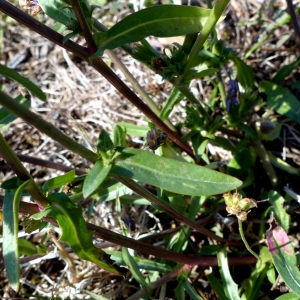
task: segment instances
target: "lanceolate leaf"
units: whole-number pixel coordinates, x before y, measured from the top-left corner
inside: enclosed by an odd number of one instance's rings
[[[90,172],[87,176],[84,182],[83,187],[83,195],[85,198],[88,197],[94,193],[100,186],[106,178],[112,166],[111,165],[105,166],[104,166],[102,161],[98,160],[95,164]]]
[[[20,200],[24,189],[30,181],[26,181],[20,186],[16,189],[9,189],[5,191],[4,203],[3,208],[3,214],[4,218],[3,223],[3,256],[7,274],[8,279],[11,286],[15,291],[19,291],[19,282],[20,272],[19,261],[18,238],[18,215]]]
[[[286,211],[283,206],[285,201],[283,197],[278,193],[275,191],[270,191],[268,196],[269,198],[270,203],[273,205],[273,210],[275,219],[278,220],[279,224],[282,226],[285,231],[288,231],[290,226],[291,218],[289,214]]]
[[[104,33],[100,33],[95,35],[96,42],[99,47],[98,51],[92,57],[102,56],[104,49],[114,49],[124,44],[139,41],[150,35],[161,37],[168,37],[184,35],[201,31],[201,30],[209,15],[211,10],[197,7],[173,5],[161,5],[147,8],[134,13],[119,22]]]
[[[286,116],[295,121],[300,123],[300,119],[299,108],[300,102],[289,90],[285,88],[268,81],[265,81],[260,84],[261,91],[267,95],[267,103],[268,107],[280,114]]]
[[[24,77],[21,75],[16,71],[6,67],[7,66],[0,65],[0,74],[4,75],[6,77],[10,78],[15,81],[21,84],[22,85],[31,92],[37,97],[41,100],[44,101],[46,100],[46,96],[42,90],[36,85],[28,79],[25,77]]]
[[[77,21],[77,20],[72,10],[70,5],[68,5],[62,1],[58,0],[39,0],[39,4],[47,15],[58,22],[63,24],[66,25],[72,21],[74,22]]]
[[[32,215],[32,218],[36,219],[40,219],[46,216],[49,216],[55,218],[62,230],[61,240],[67,242],[73,250],[80,258],[94,262],[102,268],[113,273],[119,274],[117,270],[102,261],[103,251],[95,247],[92,242],[93,233],[87,229],[84,218],[82,216],[82,211],[81,207],[75,204],[63,193],[53,193],[48,197],[52,204],[46,209],[43,212]]]
[[[158,156],[149,152],[130,148],[119,148],[121,155],[117,156],[110,173],[121,176],[129,177],[145,183],[147,183],[175,193],[189,195],[205,196],[223,193],[230,190],[234,189],[242,184],[240,180],[225,174],[203,167],[189,163],[185,163],[179,161]]]
[[[274,263],[276,269],[284,281],[293,291],[296,294],[300,297],[300,274],[299,270],[297,266],[297,260],[294,251],[294,249],[286,233],[280,225],[273,219],[270,224],[270,228],[266,234],[268,247]]]
[[[133,258],[130,254],[128,249],[124,247],[122,249],[122,257],[127,266],[129,267],[132,274],[135,279],[138,283],[144,287],[145,287],[150,291],[151,289],[149,285],[147,283],[142,273],[141,273],[137,264]]]
[[[45,191],[49,191],[57,188],[67,184],[73,181],[75,177],[75,172],[76,171],[72,170],[63,175],[52,178],[46,181],[43,186],[43,190]]]
[[[234,300],[240,300],[240,298],[238,294],[238,288],[237,284],[233,281],[229,268],[228,262],[227,253],[225,249],[220,250],[217,255],[218,261],[219,269],[221,276],[222,279],[224,283],[224,287],[223,285],[225,296],[226,294],[227,299]]]

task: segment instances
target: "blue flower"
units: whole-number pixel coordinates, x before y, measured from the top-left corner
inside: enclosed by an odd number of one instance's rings
[[[238,95],[239,89],[237,80],[230,79],[229,82],[229,88],[228,90],[226,100],[225,98],[226,108],[227,112],[230,113],[233,107],[234,106],[238,104]]]

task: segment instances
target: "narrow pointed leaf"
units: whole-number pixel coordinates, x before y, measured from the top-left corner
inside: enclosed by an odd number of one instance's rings
[[[68,5],[62,1],[58,0],[39,0],[39,4],[47,15],[56,21],[65,25],[69,24],[71,22],[76,22],[77,20],[72,10],[70,5]]]
[[[54,217],[62,229],[62,235],[60,239],[68,243],[76,254],[81,258],[93,262],[102,268],[112,273],[119,274],[117,270],[102,261],[103,251],[95,247],[92,242],[93,233],[87,229],[85,221],[82,215],[82,208],[74,203],[63,193],[54,193],[49,196],[49,199],[52,204],[42,212],[32,215],[32,218],[36,219],[40,219],[46,216]]]
[[[291,218],[289,214],[287,214],[287,213],[283,206],[285,201],[283,197],[278,193],[275,191],[270,191],[268,197],[269,195],[269,200],[273,207],[274,216],[277,221],[278,219],[278,221],[285,231],[288,231],[290,226]]]
[[[20,200],[23,192],[29,182],[29,180],[20,185],[17,189],[9,189],[5,191],[5,194],[3,208],[3,218],[4,216],[3,225],[3,256],[7,274],[8,280],[11,286],[15,291],[19,291],[19,286],[20,272],[19,261],[18,238],[18,216]]]
[[[96,42],[99,47],[98,51],[92,57],[102,56],[104,49],[113,49],[125,44],[139,41],[149,36],[168,37],[184,35],[201,31],[211,11],[212,10],[197,7],[174,5],[161,5],[147,8],[134,13],[125,18],[112,27],[105,33],[96,34],[95,37]]]
[[[287,234],[281,226],[273,219],[270,224],[270,228],[266,234],[268,247],[274,264],[276,269],[284,281],[293,291],[296,294],[300,297],[300,274],[299,270],[297,266],[297,261],[293,246],[290,241]]]
[[[238,287],[236,283],[234,282],[230,273],[228,262],[227,253],[225,249],[223,249],[217,253],[218,264],[222,280],[224,283],[223,288],[227,299],[234,300],[240,300],[240,298],[238,292]]]
[[[49,191],[57,188],[67,184],[73,181],[75,177],[75,170],[71,170],[71,171],[66,173],[66,174],[52,178],[46,181],[43,186],[43,190],[45,191]]]
[[[268,81],[265,81],[260,84],[261,91],[267,95],[267,103],[268,107],[280,114],[288,117],[296,122],[300,123],[300,115],[299,110],[300,102],[289,90],[285,88]]]
[[[46,96],[42,90],[36,85],[28,79],[25,77],[19,74],[18,72],[0,64],[0,74],[4,75],[4,76],[9,78],[21,84],[22,85],[37,97],[41,100],[44,101],[46,100]]]
[[[93,194],[100,186],[106,178],[108,175],[111,169],[112,165],[104,166],[102,161],[98,160],[95,164],[90,172],[87,176],[84,182],[83,187],[83,194],[84,198],[86,198]]]
[[[203,167],[189,163],[185,163],[179,161],[158,156],[149,152],[130,148],[120,148],[122,154],[115,159],[114,164],[111,170],[111,174],[128,177],[146,183],[156,186],[171,192],[182,194],[200,196],[205,196],[219,194],[234,189],[242,184],[240,180],[225,174]]]
[[[149,285],[147,283],[144,277],[140,271],[138,265],[130,254],[127,248],[123,247],[122,250],[122,257],[127,266],[130,268],[131,273],[137,282],[144,287],[145,287],[150,291],[151,289]]]

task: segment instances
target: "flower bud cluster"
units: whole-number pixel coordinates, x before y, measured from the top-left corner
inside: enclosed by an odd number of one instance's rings
[[[257,207],[257,203],[254,199],[246,198],[242,198],[242,195],[236,192],[237,193],[232,194],[229,192],[223,195],[225,202],[226,206],[226,210],[230,215],[234,215],[239,219],[242,221],[246,221],[247,219],[247,214],[251,211],[247,211],[253,207]]]

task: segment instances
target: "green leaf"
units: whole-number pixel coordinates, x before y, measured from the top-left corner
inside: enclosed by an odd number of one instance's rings
[[[246,280],[244,286],[245,286],[245,290],[241,298],[241,300],[255,300],[259,298],[260,291],[262,286],[264,283],[265,278],[270,267],[271,258],[267,247],[263,246],[260,250],[260,252],[259,256],[261,260],[258,260],[255,266],[252,270],[251,275]]]
[[[188,294],[190,295],[191,299],[198,300],[204,300],[201,296],[200,297],[198,292],[196,292],[196,291],[187,278],[186,280],[182,282],[182,284]]]
[[[291,218],[287,213],[283,206],[285,201],[283,197],[278,193],[275,191],[270,191],[268,195],[269,201],[272,204],[273,208],[274,216],[276,220],[285,231],[288,231],[290,226]]]
[[[211,11],[211,10],[191,6],[169,5],[161,5],[147,8],[134,13],[125,18],[112,27],[105,33],[99,33],[95,34],[95,40],[97,45],[99,45],[99,49],[92,57],[102,56],[105,49],[114,49],[125,44],[139,41],[151,35],[159,37],[168,37],[184,35],[201,31]]]
[[[300,110],[299,112],[300,103],[298,99],[287,89],[270,82],[265,81],[260,84],[260,88],[263,93],[267,94],[267,103],[268,107],[280,114],[288,117],[296,122],[300,123]]]
[[[35,245],[31,242],[25,239],[21,238],[19,238],[18,241],[18,245],[19,253],[26,255],[32,255],[37,253],[37,249]]]
[[[228,172],[230,175],[238,177],[248,172],[248,171],[251,167],[253,163],[251,152],[248,148],[243,148],[243,149],[235,154],[235,155],[228,164],[227,166]]]
[[[120,148],[121,154],[114,160],[114,164],[111,170],[111,174],[133,178],[139,181],[153,185],[174,193],[199,196],[212,195],[219,194],[234,189],[242,184],[240,180],[225,174],[203,167],[189,163],[180,162],[176,160],[166,158],[157,156],[149,152],[130,148]]]
[[[46,96],[42,90],[36,85],[28,79],[19,74],[18,72],[0,64],[0,74],[4,75],[6,77],[10,78],[15,81],[21,84],[33,94],[41,100],[44,101],[46,100]]]
[[[125,122],[120,122],[116,125],[123,127],[127,135],[142,137],[146,137],[149,130],[149,128],[132,124]]]
[[[177,104],[182,100],[184,99],[184,95],[177,89],[174,86],[171,93],[159,115],[160,119],[164,121],[164,120],[168,119],[168,118],[174,107]]]
[[[3,126],[8,124],[17,119],[17,116],[8,111],[4,108],[0,106],[0,128]],[[30,108],[31,104],[30,100],[26,98],[21,95],[19,95],[13,100],[23,105],[27,108]]]
[[[62,1],[58,0],[39,0],[39,4],[42,8],[45,13],[51,18],[60,23],[66,25],[70,24],[70,22],[77,22],[76,16],[75,15],[72,10],[70,5],[68,5]]]
[[[128,267],[130,268],[131,273],[137,282],[142,286],[147,288],[150,293],[151,289],[151,288],[146,281],[142,273],[141,273],[137,264],[133,258],[130,254],[127,248],[123,247],[122,248],[122,255],[123,259]]]
[[[108,133],[104,130],[102,130],[99,136],[97,143],[97,150],[102,154],[107,152],[113,149],[114,147],[114,145]]]
[[[110,266],[101,260],[104,252],[94,246],[92,240],[93,233],[87,229],[85,221],[82,215],[82,208],[74,203],[63,193],[54,193],[49,195],[50,206],[43,211],[39,213],[32,215],[32,219],[40,219],[47,216],[55,218],[62,230],[62,235],[60,239],[68,243],[79,258],[90,261],[108,271],[116,274],[120,274],[116,269]]]
[[[207,68],[207,69],[196,72],[192,72],[188,73],[185,77],[185,80],[189,81],[195,79],[200,79],[205,77],[208,76],[215,74],[217,71],[217,69],[213,68]]]
[[[124,129],[119,125],[118,124],[114,127],[113,136],[113,143],[115,147],[125,147],[126,143],[126,133]]]
[[[3,247],[2,245],[3,253],[3,257],[6,269],[7,276],[11,287],[16,291],[20,290],[19,289],[20,272],[19,261],[18,238],[18,218],[19,206],[22,193],[30,181],[29,179],[16,189],[9,189],[5,191],[4,201],[3,206]]]
[[[84,181],[83,188],[83,194],[84,198],[86,198],[93,194],[100,186],[106,178],[108,175],[112,167],[112,165],[104,166],[102,161],[98,160],[95,164],[90,172]]]
[[[223,286],[226,297],[231,300],[240,300],[240,298],[238,292],[238,287],[236,283],[233,280],[231,276],[228,264],[227,251],[223,248],[222,250],[217,253],[217,256],[219,269],[223,283],[224,283]]]
[[[287,293],[283,295],[282,295],[275,299],[278,300],[300,300],[299,296],[295,295],[297,294],[291,293]]]
[[[296,256],[294,252],[294,248],[288,237],[288,236],[281,226],[273,219],[270,224],[270,229],[266,233],[267,242],[270,253],[272,257],[273,262],[279,274],[285,283],[287,285],[291,288],[294,293],[300,297],[300,273],[297,265],[297,261]]]
[[[207,275],[206,276],[211,286],[213,291],[215,292],[218,297],[218,298],[223,300],[228,299],[225,294],[224,290],[224,286],[219,280],[213,273],[211,273]]]
[[[124,195],[132,193],[131,189],[130,189],[121,183],[112,178],[111,179],[107,179],[99,188],[97,191],[97,193],[91,196],[99,202],[96,203],[100,203],[106,201],[115,200],[118,196],[120,197]]]
[[[283,79],[291,74],[293,70],[297,69],[300,65],[300,57],[298,57],[295,61],[290,64],[283,66],[272,79],[271,81],[276,84],[280,83]]]
[[[63,175],[52,178],[48,180],[44,183],[43,188],[44,191],[48,191],[53,190],[57,188],[67,184],[73,181],[75,177],[75,170],[72,170],[67,173]]]
[[[133,258],[138,266],[139,270],[140,269],[151,271],[156,271],[162,273],[167,273],[172,272],[173,268],[164,263],[160,263],[152,260],[144,259],[134,256]],[[118,265],[124,265],[126,264],[123,258],[122,252],[104,249],[104,253],[105,252],[110,255],[110,258],[115,261]]]
[[[241,85],[245,91],[245,93],[248,93],[253,91],[254,87],[254,73],[253,68],[249,66],[242,60],[233,52],[230,52],[229,57],[234,63],[237,69],[237,77],[238,81]]]

